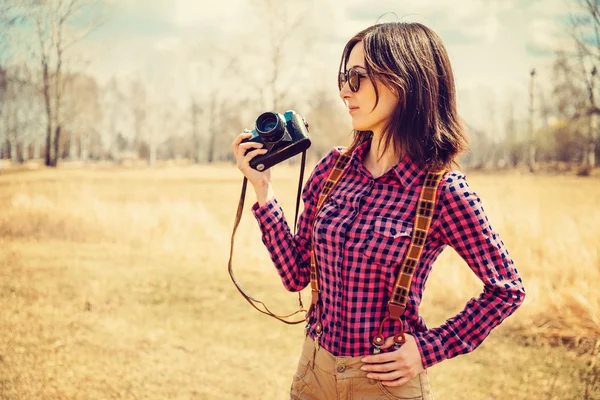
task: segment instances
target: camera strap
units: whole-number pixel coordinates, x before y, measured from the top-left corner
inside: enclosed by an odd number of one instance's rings
[[[251,306],[260,312],[288,324],[299,324],[305,322],[305,318],[299,320],[289,321],[288,319],[299,313],[306,312],[304,308],[300,292],[298,292],[299,310],[287,315],[280,316],[275,314],[261,301],[251,296],[243,289],[234,276],[232,264],[234,243],[234,237],[240,222],[244,205],[247,186],[247,178],[244,176],[241,193],[231,238],[229,259],[228,264],[228,272],[234,284],[238,290]],[[300,173],[298,187],[295,211],[294,224],[294,234],[296,231],[296,227],[298,216],[299,206],[306,160],[306,149],[302,154]]]

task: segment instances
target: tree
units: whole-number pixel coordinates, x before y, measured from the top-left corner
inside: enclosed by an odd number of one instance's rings
[[[596,165],[595,155],[598,136],[596,119],[599,112],[596,102],[596,67],[600,62],[600,0],[578,0],[574,3],[578,6],[576,11],[572,12],[570,16],[571,28],[571,35],[576,46],[576,56],[579,62],[579,77],[585,84],[588,95],[588,101],[586,113],[590,116],[584,161],[585,167],[588,171]]]
[[[69,136],[69,158],[86,162],[91,152],[92,136],[97,135],[102,118],[102,114],[100,104],[100,90],[96,81],[93,77],[80,73],[66,75],[65,96],[65,105],[66,117],[63,125],[68,128]]]
[[[45,165],[56,166],[60,155],[61,141],[64,119],[62,111],[65,86],[64,75],[69,62],[68,55],[73,49],[74,45],[100,26],[102,22],[101,17],[96,17],[81,27],[86,11],[92,7],[96,13],[101,8],[102,0],[25,0],[21,1],[13,0],[6,0],[6,11],[9,15],[2,19],[9,21],[20,21],[35,32],[35,39],[32,43],[28,43],[30,53],[39,64],[41,77],[39,85],[39,90],[43,97],[45,109],[46,123]]]

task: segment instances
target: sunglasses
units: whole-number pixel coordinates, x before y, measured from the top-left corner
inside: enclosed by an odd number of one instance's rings
[[[363,76],[367,76],[367,73],[359,71],[355,68],[351,68],[345,72],[340,72],[338,76],[338,84],[340,92],[347,81],[351,91],[356,93],[360,88],[360,78]]]

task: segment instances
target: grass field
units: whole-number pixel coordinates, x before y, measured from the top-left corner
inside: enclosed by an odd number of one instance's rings
[[[256,313],[236,291],[226,272],[230,237],[242,179],[233,165],[204,167],[175,167],[156,169],[78,169],[40,170],[0,175],[0,399],[285,399],[302,345],[303,326],[287,326]],[[528,296],[520,309],[500,326],[473,353],[442,362],[428,371],[436,399],[600,399],[600,179],[508,174],[482,175],[468,173],[469,183],[481,197],[494,229],[500,233],[524,280]],[[262,244],[257,226],[249,211],[253,194],[251,190],[236,241],[234,267],[247,290],[282,313],[296,309],[296,295],[285,292]],[[483,287],[464,263],[450,248],[436,262],[420,309],[429,327],[437,326],[460,311],[468,299],[479,294]],[[292,221],[298,171],[286,166],[273,170],[274,189]]]

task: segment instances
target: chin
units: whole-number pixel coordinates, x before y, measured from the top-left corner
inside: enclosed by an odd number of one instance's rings
[[[369,130],[366,124],[359,122],[361,121],[356,121],[354,118],[352,121],[352,126],[354,130],[358,131]]]

